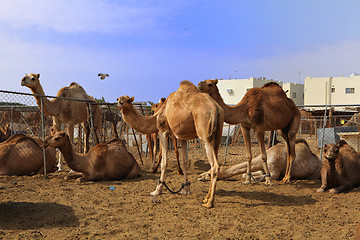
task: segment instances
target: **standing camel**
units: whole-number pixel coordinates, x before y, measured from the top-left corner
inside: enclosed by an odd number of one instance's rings
[[[151,152],[152,152],[152,156],[153,164],[151,168],[151,172],[154,173],[156,173],[161,161],[161,152],[160,152],[158,161],[156,161],[157,151],[158,151],[157,146],[158,132],[150,134],[153,141],[154,145]],[[178,172],[181,175],[183,175],[183,172],[180,165],[179,154],[178,150],[177,141],[176,137],[172,134],[170,134],[171,139],[172,139],[175,150],[175,155],[177,160]],[[151,106],[151,110],[154,114],[160,110],[166,100],[166,98],[162,98],[159,102],[159,103],[154,104]]]
[[[161,172],[159,184],[157,185],[156,190],[151,193],[153,196],[161,194],[163,189],[167,164],[168,143],[167,138],[168,134],[172,134],[181,142],[181,158],[183,163],[184,177],[185,182],[182,194],[190,194],[190,188],[187,176],[187,161],[186,156],[187,140],[193,139],[199,137],[204,143],[207,155],[211,168],[211,181],[209,190],[203,202],[203,206],[209,208],[214,207],[214,198],[219,167],[217,159],[218,150],[221,138],[224,116],[223,110],[209,95],[201,93],[194,84],[188,81],[181,81],[179,89],[175,92],[171,93],[161,108],[156,114],[146,117],[141,115],[134,107],[132,103],[135,99],[127,96],[123,96],[117,99],[118,105],[122,112],[124,120],[133,128],[140,132],[148,134],[159,132],[159,136],[162,149],[162,153]]]
[[[205,80],[199,83],[198,86],[201,92],[208,93],[224,110],[224,121],[230,124],[241,124],[241,130],[244,137],[247,153],[248,165],[247,170],[247,174],[245,182],[247,184],[251,183],[251,163],[252,157],[250,135],[250,129],[253,129],[257,135],[266,176],[266,185],[271,185],[270,173],[267,164],[267,159],[264,136],[265,132],[280,129],[287,146],[287,165],[284,178],[280,182],[285,183],[290,182],[290,173],[291,165],[295,158],[295,145],[296,135],[299,128],[300,120],[300,112],[292,100],[286,96],[286,94],[279,85],[273,82],[267,83],[262,87],[249,89],[241,101],[237,105],[233,106],[226,105],[221,97],[217,86],[218,80]]]
[[[94,103],[94,99],[86,93],[84,89],[78,84],[74,82],[70,84],[70,86],[61,88],[58,92],[56,97],[62,97],[51,100],[45,97],[40,96],[45,94],[39,80],[40,74],[31,73],[26,75],[21,81],[21,85],[29,88],[35,95],[36,102],[41,110],[41,97],[44,101],[42,102],[44,114],[48,116],[53,116],[53,125],[56,131],[61,131],[61,123],[64,124],[66,133],[68,134],[71,142],[73,143],[74,127],[77,124],[85,124],[84,129],[87,129],[85,140],[85,152],[89,151],[89,134],[87,122],[89,115],[86,102],[61,99],[64,98],[79,99]],[[100,135],[102,118],[102,111],[100,107],[96,105],[91,105],[93,115],[95,132],[98,137]]]

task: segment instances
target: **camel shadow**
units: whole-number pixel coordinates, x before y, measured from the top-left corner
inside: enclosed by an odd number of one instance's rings
[[[194,162],[194,169],[203,172],[210,170],[210,164],[205,160],[198,160]]]
[[[251,204],[245,203],[246,206],[257,206],[261,205],[276,206],[294,206],[313,205],[318,201],[308,196],[295,196],[279,194],[274,193],[270,192],[258,191],[255,192],[245,191],[240,192],[236,191],[228,191],[220,189],[216,191],[216,194],[220,196],[237,196],[246,199],[256,201],[260,201],[262,202],[250,203]]]
[[[0,204],[0,211],[1,215],[0,222],[0,229],[17,230],[23,230],[43,228],[71,227],[75,227],[80,225],[77,217],[76,217],[72,208],[68,206],[55,203],[43,203],[21,202],[4,202]]]

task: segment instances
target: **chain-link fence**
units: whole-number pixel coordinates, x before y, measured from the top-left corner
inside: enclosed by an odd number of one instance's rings
[[[0,142],[3,142],[15,133],[22,133],[33,138],[42,139],[51,134],[51,127],[55,126],[58,130],[62,129],[73,135],[74,149],[78,152],[84,152],[99,142],[105,142],[116,137],[123,139],[134,155],[138,156],[141,162],[150,156],[150,148],[154,143],[149,143],[149,136],[139,133],[130,127],[123,121],[121,113],[115,103],[96,103],[92,101],[37,95],[0,90]],[[360,105],[334,106],[299,106],[301,114],[301,122],[297,137],[305,139],[314,153],[320,156],[323,144],[331,142],[335,143],[342,138],[359,151],[359,134],[358,127],[360,120],[359,110]],[[232,159],[236,162],[246,161],[246,151],[243,137],[239,125],[230,125],[224,124],[223,133],[219,154],[219,162],[228,161]],[[260,151],[255,133],[251,130],[252,157],[258,156]],[[151,115],[150,106],[145,102],[134,104],[139,112],[145,115]],[[283,141],[280,134],[269,134],[264,135],[266,143],[269,148],[276,140]],[[196,139],[188,143],[189,150],[200,152],[201,143]],[[171,140],[169,140],[169,147],[174,148]],[[30,149],[23,149],[24,152]]]

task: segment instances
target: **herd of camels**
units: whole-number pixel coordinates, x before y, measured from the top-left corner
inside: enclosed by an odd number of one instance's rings
[[[134,97],[122,96],[117,99],[117,105],[121,112],[124,120],[130,127],[141,133],[151,135],[155,141],[152,153],[152,172],[156,172],[157,166],[161,165],[160,178],[155,190],[150,195],[155,196],[161,194],[166,183],[166,172],[168,156],[168,137],[173,138],[178,164],[178,170],[184,177],[181,194],[190,194],[190,183],[188,177],[187,140],[198,138],[202,141],[210,167],[209,171],[198,176],[202,180],[210,180],[209,190],[203,201],[203,207],[213,208],[217,181],[244,173],[245,184],[250,184],[258,178],[260,170],[265,179],[265,185],[273,185],[272,180],[283,177],[280,183],[289,183],[291,179],[302,178],[322,178],[322,184],[318,192],[329,190],[333,193],[348,190],[360,184],[360,155],[343,141],[325,146],[325,157],[323,161],[313,154],[305,140],[297,140],[296,136],[300,126],[301,114],[297,107],[278,84],[271,82],[261,87],[249,89],[240,102],[234,106],[225,104],[217,88],[218,79],[201,81],[197,87],[189,81],[182,81],[179,88],[153,107],[153,115],[143,116],[133,105]],[[46,147],[46,167],[48,172],[56,171],[55,148],[59,149],[67,165],[77,173],[66,176],[66,179],[75,178],[77,182],[105,180],[131,179],[140,175],[140,168],[136,160],[127,150],[122,140],[116,138],[112,141],[100,143],[99,139],[103,113],[101,109],[79,84],[74,83],[60,89],[53,100],[47,99],[40,83],[40,74],[25,74],[20,84],[29,88],[33,93],[39,108],[43,110],[44,114],[53,118],[52,134],[43,141],[21,134],[15,134],[0,144],[0,175],[20,175],[44,172],[42,148]],[[218,155],[224,122],[230,124],[240,124],[246,148],[247,162],[231,166],[219,166]],[[85,146],[84,153],[77,153],[74,149],[74,127],[80,123],[85,133]],[[268,149],[265,146],[265,131],[279,130],[284,140],[284,144],[278,144]],[[256,133],[261,155],[253,159],[250,136],[251,128]],[[90,129],[94,129],[96,146],[90,148],[89,143]],[[159,137],[161,149],[161,159],[156,162],[156,141]],[[176,141],[180,141],[180,163]],[[21,149],[31,149],[31,153],[24,154]],[[84,100],[82,101],[70,101],[65,98]]]

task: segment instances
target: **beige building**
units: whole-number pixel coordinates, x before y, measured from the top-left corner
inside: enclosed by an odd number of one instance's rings
[[[353,74],[348,77],[326,77],[320,78],[306,77],[305,80],[304,101],[304,105],[343,105],[360,104],[360,76],[357,74]]]
[[[219,89],[220,94],[222,97],[225,103],[230,105],[234,105],[241,101],[241,100],[247,91],[248,90],[255,87],[261,87],[265,84],[269,82],[274,82],[278,83],[282,87],[283,87],[285,91],[288,90],[287,95],[288,97],[292,98],[297,105],[304,105],[303,96],[304,84],[299,84],[289,83],[283,84],[283,82],[264,78],[260,78],[238,79],[219,80],[217,85]]]

